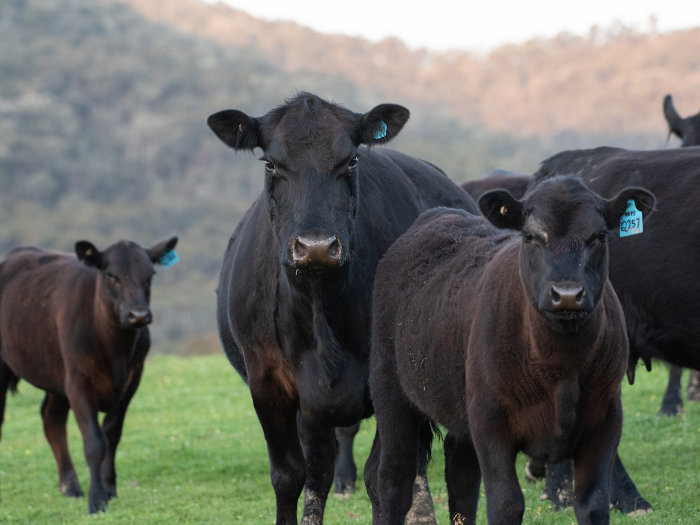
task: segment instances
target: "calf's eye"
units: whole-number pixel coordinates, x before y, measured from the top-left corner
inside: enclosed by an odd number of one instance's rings
[[[358,162],[358,157],[356,156],[348,162],[348,171],[352,173],[357,168]]]
[[[277,169],[276,165],[271,161],[267,160],[265,162],[265,169],[268,173],[272,174],[276,174],[277,170]]]

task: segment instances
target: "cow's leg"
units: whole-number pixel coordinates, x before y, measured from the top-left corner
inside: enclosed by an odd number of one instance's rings
[[[666,390],[664,394],[659,412],[664,415],[673,416],[681,414],[683,409],[683,404],[681,392],[681,379],[683,368],[675,365],[669,365],[669,378]]]
[[[691,370],[686,392],[688,401],[700,401],[700,371],[696,370]]]
[[[107,493],[109,499],[117,497],[115,459],[117,447],[120,441],[125,417],[128,406],[139,385],[143,369],[143,365],[135,371],[132,379],[119,402],[110,410],[106,414],[103,421],[102,428],[104,434],[107,441],[107,452],[102,463],[101,470],[101,475],[102,483]]]
[[[292,399],[280,384],[269,379],[273,374],[249,374],[249,383],[255,409],[266,439],[270,468],[270,476],[276,500],[276,525],[297,525],[297,503],[306,479],[306,468],[302,449],[297,431],[297,413],[296,400]],[[258,382],[257,377],[264,377],[266,381]]]
[[[364,477],[365,487],[372,506],[372,513],[373,517],[372,522],[374,524],[380,523],[379,502],[379,498],[377,490],[377,482],[378,470],[381,452],[380,437],[379,432],[376,431],[369,456],[365,463],[364,472]]]
[[[515,465],[517,450],[506,435],[502,435],[502,429],[509,428],[503,423],[499,424],[498,420],[494,419],[487,425],[472,426],[472,433],[483,478],[486,497],[487,517],[489,523],[496,523],[504,525],[521,524],[525,506],[524,497],[518,481]]]
[[[481,479],[481,473],[474,445],[469,438],[458,438],[448,432],[444,442],[445,474],[448,496],[448,501],[451,523],[457,523],[465,525],[475,525]]]
[[[376,499],[373,503],[373,525],[386,524],[403,524],[412,502],[414,481],[416,477],[419,446],[419,428],[426,420],[408,402],[401,393],[400,388],[390,386],[391,381],[379,381],[372,393],[375,404],[378,438],[372,452],[376,456],[372,459],[376,466],[369,474],[375,478],[369,482]]]
[[[432,437],[432,429],[428,420],[424,419],[423,424],[420,429],[420,433],[418,441],[418,448],[416,456],[416,475],[414,480],[411,506],[406,516],[406,525],[435,525],[436,521],[434,511],[434,506],[428,483],[427,470],[428,459],[431,455]]]
[[[353,457],[353,447],[354,439],[360,427],[359,421],[356,425],[336,428],[336,436],[338,444],[338,452],[335,464],[334,477],[334,494],[339,498],[345,498],[355,490],[356,478],[357,469]]]
[[[108,499],[107,493],[102,484],[101,477],[101,466],[107,452],[107,441],[98,422],[98,411],[96,398],[91,389],[82,378],[78,379],[69,377],[66,383],[66,393],[82,436],[85,457],[90,474],[90,487],[88,491],[88,513],[94,513],[106,510]]]
[[[8,389],[10,388],[11,382],[15,376],[6,364],[0,359],[0,438],[1,436],[1,431],[4,418],[4,413],[6,405],[6,398]]]
[[[299,414],[297,421],[298,429],[306,464],[306,478],[304,488],[304,504],[301,525],[321,525],[323,521],[323,514],[327,498],[333,479],[333,467],[337,449],[337,445],[334,428],[328,427],[320,427],[308,425]]]
[[[82,497],[83,493],[70,455],[67,440],[66,423],[70,407],[67,397],[47,392],[41,407],[41,414],[43,422],[44,433],[53,453],[57,465],[59,484],[59,488],[64,495],[71,497]]]
[[[615,456],[612,475],[610,479],[610,504],[624,514],[631,515],[636,515],[652,513],[653,509],[649,502],[641,496],[635,484],[630,477],[621,461],[617,453]]]
[[[545,467],[545,485],[543,497],[551,501],[553,510],[562,510],[573,505],[573,482],[574,476],[573,461],[570,459],[566,459],[558,464],[551,464],[547,463]]]

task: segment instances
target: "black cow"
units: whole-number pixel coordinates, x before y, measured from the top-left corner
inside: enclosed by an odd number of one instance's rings
[[[676,134],[682,141],[681,146],[700,146],[700,112],[692,116],[685,118],[680,117],[673,104],[671,95],[667,94],[663,101],[663,110],[665,118],[669,125],[669,134]],[[681,386],[682,368],[671,364],[669,375],[669,381],[662,402],[660,412],[667,415],[676,415],[681,413],[683,404],[681,392]],[[700,371],[691,370],[686,392],[689,401],[700,401]]]
[[[532,179],[532,175],[512,172],[501,168],[497,168],[485,176],[479,179],[471,180],[465,182],[460,185],[462,189],[468,193],[472,198],[477,199],[481,194],[494,189],[507,189],[515,198],[520,198],[524,195],[526,190]]]
[[[68,496],[79,497],[83,495],[67,446],[66,423],[69,409],[73,410],[83,441],[85,456],[91,474],[87,510],[91,513],[106,509],[108,500],[116,495],[115,456],[127,408],[139,384],[150,343],[149,326],[152,316],[149,306],[151,281],[155,265],[175,247],[178,238],[174,237],[147,249],[129,241],[120,241],[101,252],[89,241],[78,241],[75,246],[76,256],[29,247],[15,248],[0,264],[0,425],[3,418],[8,387],[14,391],[20,378],[47,392],[41,407],[45,435],[52,449],[58,467],[59,489]],[[101,427],[98,421],[98,412],[106,413]]]
[[[225,110],[209,117],[208,125],[224,143],[237,150],[262,149],[265,174],[264,190],[244,216],[231,237],[224,258],[218,286],[217,316],[221,342],[231,363],[249,385],[254,405],[267,441],[271,479],[276,496],[278,525],[297,523],[297,500],[304,487],[303,523],[320,523],[332,479],[336,444],[333,427],[353,425],[373,412],[367,384],[371,294],[376,264],[390,244],[407,229],[420,212],[439,203],[479,213],[473,201],[439,169],[428,163],[391,150],[369,148],[390,141],[402,128],[410,114],[405,107],[384,103],[364,114],[356,113],[307,93],[302,93],[258,119],[237,110]]]
[[[665,118],[669,125],[669,135],[674,134],[678,136],[682,142],[681,146],[693,146],[700,145],[700,112],[685,118],[680,117],[673,104],[671,95],[667,94],[664,98],[663,103],[663,110]]]
[[[443,208],[427,211],[391,246],[377,268],[374,289],[370,386],[375,405],[378,434],[365,470],[375,524],[400,524],[410,501],[418,429],[427,417],[448,429],[444,445],[450,516],[454,523],[475,524],[480,482],[483,474],[489,523],[521,523],[525,502],[514,469],[518,450],[554,463],[573,456],[576,466],[576,516],[580,524],[609,523],[609,477],[622,427],[621,384],[627,365],[627,340],[623,312],[608,278],[608,231],[618,227],[630,199],[647,215],[653,208],[654,196],[642,188],[626,188],[609,201],[599,197],[572,176],[543,181],[518,200],[505,190],[493,190],[481,196],[478,203],[486,219]]]
[[[610,243],[611,260],[610,277],[624,309],[630,343],[629,382],[634,382],[636,364],[640,358],[649,370],[653,359],[660,359],[681,367],[700,369],[700,352],[698,346],[700,327],[696,321],[700,315],[700,282],[688,270],[697,258],[698,244],[695,240],[700,233],[700,217],[691,212],[700,196],[700,146],[660,150],[636,151],[606,147],[591,149],[564,151],[544,161],[534,176],[537,182],[562,172],[580,177],[589,188],[604,196],[614,195],[625,185],[640,185],[656,194],[660,206],[643,234],[622,239],[612,235]],[[640,495],[617,457],[612,489],[614,503],[625,513],[650,510],[651,506]]]

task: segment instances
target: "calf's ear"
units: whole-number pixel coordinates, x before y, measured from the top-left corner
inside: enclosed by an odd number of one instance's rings
[[[636,208],[641,212],[644,220],[655,210],[656,198],[654,194],[644,188],[638,187],[625,187],[616,196],[606,202],[605,217],[607,227],[612,230],[618,227],[623,215],[627,209],[629,200],[634,201]]]
[[[167,254],[173,250],[177,244],[178,237],[172,237],[153,246],[147,250],[148,255],[153,263],[160,263],[163,256]]]
[[[677,112],[673,104],[672,99],[670,94],[668,94],[664,97],[663,104],[663,112],[669,126],[669,136],[674,132],[679,138],[683,138],[682,125],[684,120]]]
[[[208,116],[207,123],[210,128],[222,141],[230,147],[237,150],[252,150],[261,145],[259,126],[257,120],[248,116],[243,112],[236,110],[224,110]]]
[[[410,114],[409,110],[402,106],[395,104],[380,104],[360,117],[360,143],[370,145],[386,143],[395,137],[401,130],[409,118]]]
[[[75,243],[75,251],[78,259],[84,262],[88,266],[94,267],[99,269],[102,265],[102,253],[90,242],[85,240],[81,240]]]
[[[498,228],[520,230],[524,223],[524,217],[522,203],[513,196],[509,191],[502,189],[496,189],[483,193],[478,200],[478,205],[481,212],[492,224]]]

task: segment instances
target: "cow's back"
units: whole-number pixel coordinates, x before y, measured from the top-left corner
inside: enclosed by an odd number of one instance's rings
[[[394,361],[385,368],[397,370],[403,390],[418,406],[421,411],[434,417],[438,422],[451,429],[466,432],[465,389],[465,351],[469,334],[468,323],[474,312],[479,282],[487,262],[505,246],[513,246],[513,234],[494,229],[483,217],[473,216],[447,208],[435,208],[422,214],[408,231],[391,246],[377,268],[373,305],[375,309],[372,339],[387,353],[373,352],[373,358]]]
[[[478,215],[478,209],[472,199],[446,176],[440,169],[429,163],[392,150],[362,148],[358,206],[349,270],[343,270],[343,300],[351,301],[355,314],[348,321],[347,335],[355,341],[342,341],[348,348],[359,347],[360,354],[369,354],[369,313],[374,271],[379,260],[394,240],[407,229],[422,211],[438,205],[447,205],[468,210]],[[275,347],[279,352],[276,311],[281,307],[278,289],[283,264],[279,259],[279,243],[273,233],[264,193],[256,200],[235,229],[226,249],[218,286],[217,313],[220,337],[229,360],[245,380],[246,372],[242,349],[248,348]]]
[[[645,224],[643,233],[622,238],[615,231],[610,234],[610,279],[624,308],[632,351],[648,359],[658,357],[675,359],[676,364],[697,368],[700,364],[695,347],[700,335],[700,325],[688,321],[700,318],[700,279],[691,271],[700,254],[700,215],[694,212],[700,197],[700,147],[694,147],[649,151],[635,151],[605,147],[588,150],[565,151],[545,160],[534,176],[538,180],[559,174],[579,175],[589,187],[604,197],[611,198],[625,186],[641,186],[653,192],[657,199],[657,209]],[[663,348],[674,348],[673,352],[664,352]]]
[[[92,303],[92,296],[84,297],[80,295],[85,289],[85,274],[90,272],[71,254],[45,251],[34,247],[20,247],[13,250],[0,265],[0,351],[3,361],[9,364],[16,374],[39,388],[60,392],[63,390],[63,373],[64,367],[60,349],[60,338],[69,336],[60,327],[77,305],[87,306]]]

